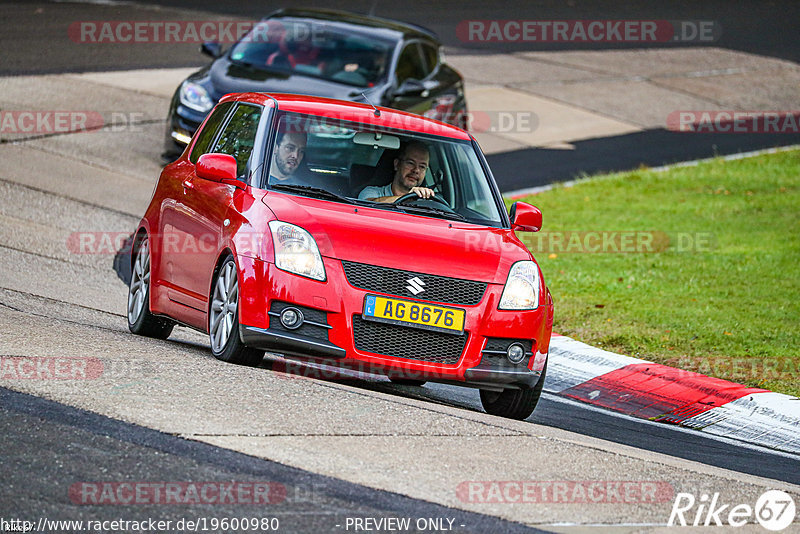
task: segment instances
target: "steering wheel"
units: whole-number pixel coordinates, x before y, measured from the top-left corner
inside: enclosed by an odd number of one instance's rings
[[[402,196],[393,202],[393,204],[398,205],[403,204],[409,201],[414,200],[426,200],[435,201],[442,204],[451,211],[452,209],[446,200],[439,196],[435,196],[428,198],[423,198],[412,192],[413,193],[408,193]]]

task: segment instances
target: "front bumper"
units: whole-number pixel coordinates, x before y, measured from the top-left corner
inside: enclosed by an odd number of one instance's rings
[[[349,284],[340,261],[324,257],[327,281],[319,282],[279,270],[271,263],[238,255],[242,284],[240,291],[240,317],[242,341],[248,346],[292,356],[335,360],[335,365],[372,373],[381,373],[396,377],[455,383],[490,388],[531,388],[536,385],[546,362],[552,324],[552,301],[548,298],[538,309],[527,311],[501,311],[496,308],[504,286],[489,283],[479,304],[456,306],[466,311],[462,348],[455,359],[445,361],[433,355],[409,355],[407,349],[402,356],[365,350],[363,340],[359,343],[356,338],[355,328],[365,328],[362,314],[365,296],[377,292],[359,289]],[[309,335],[309,331],[287,331],[276,318],[274,306],[293,305],[318,312],[316,321],[327,325],[327,330]],[[526,340],[526,357],[518,364],[512,364],[498,350],[488,350],[490,344],[496,349],[520,340]],[[420,335],[420,329],[400,326],[393,331],[409,338]],[[428,302],[405,296],[389,295],[409,301]]]
[[[240,326],[240,337],[247,346],[267,351],[272,351],[294,356],[330,359],[338,359],[346,357],[346,350],[329,342],[290,332],[272,330],[249,326]]]

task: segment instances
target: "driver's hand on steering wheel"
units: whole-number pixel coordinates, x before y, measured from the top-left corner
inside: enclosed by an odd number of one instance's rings
[[[411,188],[410,193],[414,193],[421,198],[426,199],[434,197],[436,193],[432,189],[424,187],[415,186]]]

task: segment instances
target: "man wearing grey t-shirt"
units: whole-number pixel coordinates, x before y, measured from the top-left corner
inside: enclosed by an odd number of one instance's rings
[[[397,158],[393,159],[394,171],[392,182],[384,186],[368,186],[361,191],[358,198],[362,200],[369,200],[390,203],[409,193],[415,193],[418,197],[426,199],[433,197],[435,193],[431,188],[419,187],[425,177],[429,162],[429,149],[423,142],[413,141],[403,147]]]

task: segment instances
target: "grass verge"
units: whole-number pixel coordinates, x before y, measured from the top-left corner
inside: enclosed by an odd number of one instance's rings
[[[646,170],[603,176],[521,199],[540,208],[544,216],[543,233],[519,234],[538,260],[556,303],[554,331],[609,350],[749,385],[800,397],[800,151],[789,151],[732,161],[714,160],[697,166],[676,168],[661,172]]]

